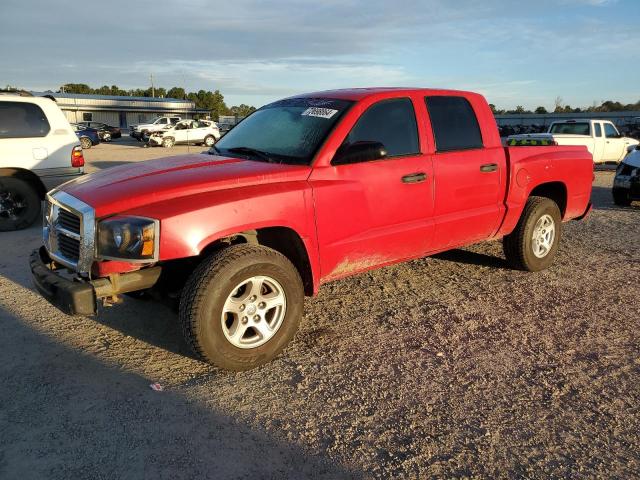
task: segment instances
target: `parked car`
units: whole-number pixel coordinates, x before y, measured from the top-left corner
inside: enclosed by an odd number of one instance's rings
[[[100,140],[98,130],[92,128],[88,128],[80,124],[75,124],[71,124],[71,125],[75,132],[77,137],[80,141],[81,145],[83,149],[88,149],[95,145],[99,144]]]
[[[585,145],[593,157],[594,163],[619,162],[626,156],[628,147],[634,147],[640,143],[638,140],[621,135],[613,123],[605,120],[569,120],[552,122],[547,133],[536,134],[513,135],[508,137],[507,142],[513,143],[544,140],[553,142],[558,145]]]
[[[167,148],[171,148],[176,144],[203,144],[210,147],[221,137],[220,132],[215,122],[202,120],[184,120],[164,130],[152,133],[149,138],[149,145],[154,146],[162,146]]]
[[[133,138],[135,138],[139,141],[146,141],[146,138],[153,132],[160,131],[172,125],[178,124],[177,123],[182,120],[180,116],[165,116],[161,117],[158,117],[149,123],[131,125],[129,135]]]
[[[219,140],[209,153],[170,157],[149,162],[133,163],[97,172],[88,181],[68,183],[47,195],[47,221],[43,229],[44,246],[31,255],[30,266],[37,290],[54,305],[69,314],[95,314],[97,298],[109,302],[122,293],[147,290],[160,298],[179,298],[179,315],[187,342],[200,357],[229,370],[243,370],[261,365],[278,355],[294,335],[302,316],[304,296],[316,294],[320,284],[364,271],[502,236],[506,258],[516,268],[533,272],[549,268],[559,248],[563,222],[584,218],[589,212],[594,160],[586,148],[577,146],[502,147],[495,120],[485,98],[475,93],[447,90],[384,88],[328,91],[293,97],[263,106]],[[56,220],[63,218],[77,227],[61,229]],[[58,273],[66,268],[73,274],[73,281]]]
[[[41,204],[47,191],[60,184],[84,174],[84,158],[78,139],[65,116],[56,103],[48,98],[2,94],[0,98],[0,231],[6,231],[27,228],[40,218]]]
[[[628,206],[634,201],[640,201],[640,147],[636,147],[617,167],[612,190],[613,199],[615,204],[621,206]]]
[[[109,142],[113,139],[121,138],[121,132],[120,128],[112,126],[99,122],[78,122],[78,124],[86,127],[96,129],[98,132],[99,137],[101,141]]]

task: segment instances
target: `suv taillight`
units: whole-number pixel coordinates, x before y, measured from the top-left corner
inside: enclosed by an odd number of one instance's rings
[[[72,167],[77,168],[83,167],[85,163],[83,152],[81,146],[75,146],[72,151],[71,158],[71,163]]]

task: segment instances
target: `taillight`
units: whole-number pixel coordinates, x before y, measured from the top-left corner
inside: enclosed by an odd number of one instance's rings
[[[72,151],[71,158],[71,163],[72,167],[77,168],[83,167],[85,163],[83,152],[81,146],[75,146]]]

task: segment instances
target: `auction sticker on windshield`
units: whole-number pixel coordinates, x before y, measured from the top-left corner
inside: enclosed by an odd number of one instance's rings
[[[333,117],[338,111],[338,110],[326,108],[314,107],[310,107],[301,113],[302,116],[308,116],[324,118],[329,119]]]

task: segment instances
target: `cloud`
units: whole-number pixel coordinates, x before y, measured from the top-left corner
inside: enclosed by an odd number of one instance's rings
[[[640,41],[632,20],[638,17],[635,3],[611,0],[539,0],[535,9],[515,8],[511,2],[495,0],[411,0],[392,2],[381,0],[358,1],[352,0],[314,2],[292,0],[213,2],[204,0],[123,2],[111,0],[109,14],[100,15],[69,0],[4,0],[0,20],[2,81],[32,88],[55,88],[63,82],[107,83],[129,88],[146,86],[151,72],[159,85],[182,85],[189,89],[218,88],[227,96],[259,102],[301,91],[349,86],[394,85],[478,86],[504,99],[526,95],[540,99],[552,84],[564,89],[572,77],[597,77],[601,70],[629,68],[627,56]],[[588,83],[583,89],[603,88]],[[627,22],[613,21],[625,17]]]

